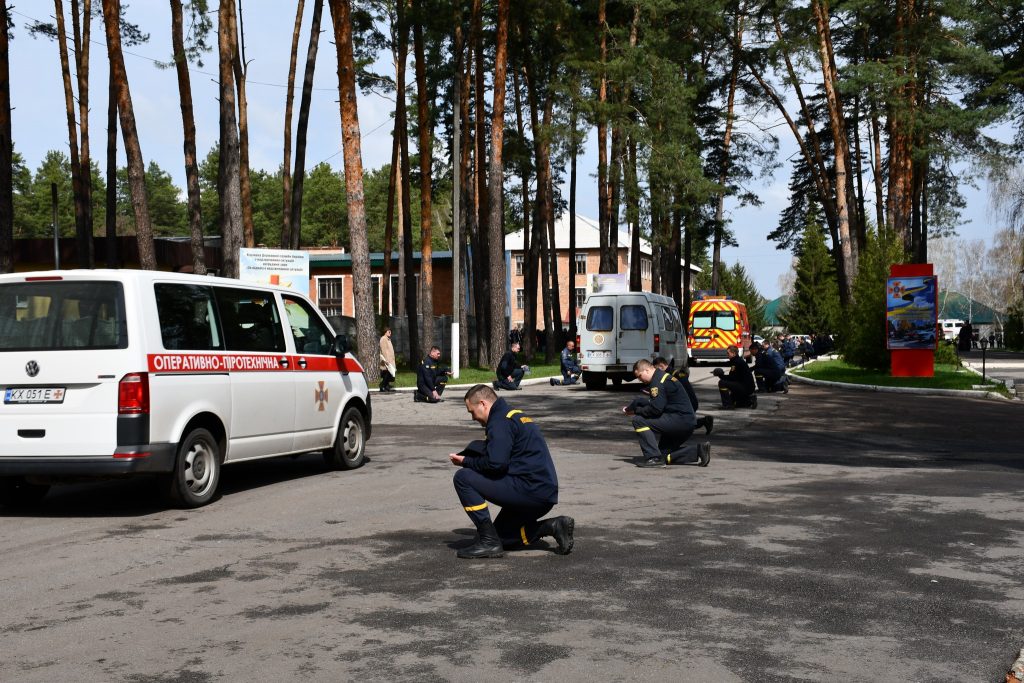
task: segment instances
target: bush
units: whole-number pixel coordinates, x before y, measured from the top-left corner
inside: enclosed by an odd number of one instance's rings
[[[959,359],[955,345],[940,340],[934,356],[934,362],[937,364],[959,365]]]
[[[853,300],[845,317],[841,351],[846,361],[859,367],[868,369],[889,370],[890,358],[886,337],[886,288],[890,265],[903,261],[903,247],[900,241],[892,237],[886,238],[869,233],[866,248],[860,253],[859,266],[852,290]]]

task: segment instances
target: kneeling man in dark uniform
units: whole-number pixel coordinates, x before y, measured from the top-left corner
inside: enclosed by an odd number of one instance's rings
[[[648,386],[649,396],[639,397],[623,408],[623,412],[633,416],[632,424],[638,436],[643,455],[639,467],[660,467],[672,464],[698,463],[702,466],[707,466],[710,460],[710,444],[705,442],[697,446],[683,446],[684,442],[691,436],[696,426],[695,414],[684,389],[678,380],[645,359],[640,359],[634,365],[634,375]]]
[[[478,538],[476,544],[458,551],[458,558],[482,558],[501,557],[505,549],[526,548],[542,537],[554,537],[558,554],[568,554],[573,548],[574,519],[566,515],[540,520],[558,501],[558,484],[554,464],[539,428],[523,411],[512,408],[487,385],[477,384],[465,394],[466,407],[473,419],[485,427],[486,440],[473,442],[461,452],[449,454],[450,462],[462,468],[454,475],[454,485],[464,509],[477,528]],[[501,511],[492,523],[488,503],[500,505]]]
[[[422,360],[417,372],[417,389],[413,397],[415,402],[422,402],[435,403],[443,401],[442,395],[447,383],[448,377],[451,373],[448,368],[439,363],[441,352],[437,346],[432,346],[427,356]]]

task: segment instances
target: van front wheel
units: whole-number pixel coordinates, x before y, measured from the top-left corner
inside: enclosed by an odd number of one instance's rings
[[[350,470],[358,468],[363,464],[365,457],[365,446],[366,436],[365,421],[361,412],[353,406],[346,409],[342,416],[334,446],[323,452],[325,460],[332,469],[341,469]]]
[[[206,429],[196,428],[187,434],[180,444],[174,471],[165,477],[166,489],[169,499],[178,506],[184,508],[194,508],[202,506],[211,501],[217,490],[221,466],[221,456],[219,444],[213,435]]]

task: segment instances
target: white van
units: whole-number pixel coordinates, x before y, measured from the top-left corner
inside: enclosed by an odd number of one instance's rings
[[[609,378],[616,384],[634,379],[633,364],[640,359],[652,360],[658,356],[663,356],[677,367],[685,366],[687,359],[686,333],[677,307],[672,298],[648,292],[631,292],[627,293],[596,293],[589,296],[585,302],[580,316],[578,342],[583,381],[588,389],[601,389]]]
[[[215,497],[222,464],[321,450],[331,466],[347,469],[360,467],[371,430],[371,403],[361,365],[348,353],[348,337],[336,334],[307,297],[282,287],[254,285],[224,278],[134,270],[75,270],[0,275],[0,387],[4,397],[0,412],[0,505],[27,505],[40,499],[55,481],[153,472],[172,501],[181,507],[199,507]]]
[[[961,329],[964,324],[964,320],[954,319],[940,319],[938,322],[943,339],[948,342],[954,342],[958,339]]]

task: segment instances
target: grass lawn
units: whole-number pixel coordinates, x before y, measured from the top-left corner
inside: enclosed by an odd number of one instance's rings
[[[886,372],[862,369],[840,360],[817,361],[799,369],[792,369],[788,372],[814,379],[844,383],[885,386],[952,389],[957,390],[970,390],[973,386],[982,384],[981,376],[951,364],[935,364],[935,377],[893,377]],[[993,390],[1006,394],[1005,386],[990,381],[986,384]]]
[[[474,384],[478,383],[489,384],[496,379],[495,371],[491,369],[464,367],[460,369],[460,375],[458,379],[449,378],[449,384]],[[560,377],[560,365],[556,363],[551,365],[530,365],[530,373],[524,376],[524,379],[553,376]],[[407,367],[399,367],[395,387],[416,387],[416,375],[414,370]]]

